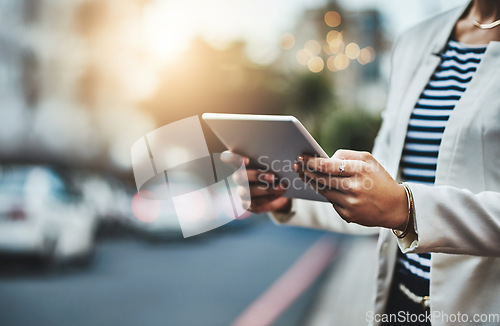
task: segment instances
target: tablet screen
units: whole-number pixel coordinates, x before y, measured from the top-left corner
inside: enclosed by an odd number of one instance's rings
[[[324,157],[328,156],[296,117],[281,115],[262,115],[228,114],[204,113],[202,118],[214,133],[230,151],[250,158],[250,167],[273,172],[277,174],[280,182],[287,190],[284,196],[292,198],[299,198],[320,201],[327,201],[324,197],[315,192],[311,186],[301,181],[297,174],[292,167],[298,155],[305,154]]]

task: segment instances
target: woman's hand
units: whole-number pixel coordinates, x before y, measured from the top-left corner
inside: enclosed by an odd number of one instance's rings
[[[237,171],[233,176],[234,181],[238,184],[238,193],[242,200],[244,208],[249,211],[256,213],[261,213],[273,211],[284,212],[288,212],[291,207],[291,202],[289,198],[282,197],[286,190],[278,181],[277,176],[271,172],[254,169],[245,169],[246,176]],[[228,151],[221,153],[221,161],[229,165],[236,167],[240,167],[244,163],[247,167],[250,161],[249,158],[238,155]],[[249,188],[246,187],[246,180],[248,181]]]
[[[370,153],[345,150],[339,150],[330,158],[322,158],[303,155],[299,157],[294,167],[304,181],[310,184],[319,193],[328,199],[342,218],[348,222],[352,222],[367,226],[377,226],[402,230],[407,223],[408,215],[408,205],[405,191],[374,158]]]

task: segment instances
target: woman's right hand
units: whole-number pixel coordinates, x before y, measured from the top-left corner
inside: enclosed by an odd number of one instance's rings
[[[290,211],[291,205],[291,199],[282,196],[286,190],[283,185],[279,182],[276,175],[269,171],[263,171],[255,169],[246,169],[242,171],[239,170],[233,174],[233,179],[238,185],[238,193],[242,200],[244,209],[256,213],[261,213],[273,211],[280,212],[286,212]],[[221,161],[238,169],[243,163],[247,167],[250,162],[249,158],[235,154],[229,151],[226,151],[221,154]],[[248,180],[248,189],[246,186],[246,180]],[[246,176],[241,174],[246,172]]]

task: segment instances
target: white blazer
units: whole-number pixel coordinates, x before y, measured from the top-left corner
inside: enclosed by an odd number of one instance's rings
[[[472,80],[451,115],[441,141],[434,186],[409,183],[415,199],[415,232],[398,241],[389,229],[368,228],[343,222],[330,204],[303,200],[292,200],[292,213],[286,216],[273,214],[274,220],[283,224],[317,228],[348,233],[368,233],[379,232],[377,281],[373,304],[375,313],[380,314],[384,313],[393,274],[398,244],[403,252],[432,252],[430,282],[430,306],[432,315],[445,314],[466,314],[471,324],[475,314],[500,314],[500,77],[500,43],[491,41]],[[456,22],[464,11],[464,6],[439,15],[422,23],[406,32],[396,43],[393,50],[391,80],[387,107],[383,114],[383,122],[372,153],[394,178],[398,179],[400,161],[410,115],[420,95],[441,60],[437,54],[444,49]],[[432,325],[447,325],[446,319],[435,318]],[[484,325],[488,323],[474,323]]]

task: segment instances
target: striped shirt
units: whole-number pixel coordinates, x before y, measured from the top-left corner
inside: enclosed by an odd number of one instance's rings
[[[402,177],[404,181],[433,185],[435,180],[438,155],[442,136],[451,113],[472,79],[486,49],[486,45],[465,45],[450,39],[444,52],[441,56],[442,61],[434,73],[418,100],[410,118],[401,161]],[[413,293],[419,296],[429,296],[430,253],[418,254],[403,254],[399,252],[395,271],[393,287],[402,284]]]

